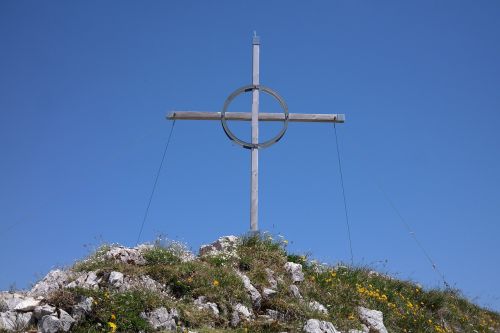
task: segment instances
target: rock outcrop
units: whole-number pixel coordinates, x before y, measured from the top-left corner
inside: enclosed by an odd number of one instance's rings
[[[382,311],[372,310],[362,307],[358,307],[358,312],[361,320],[368,328],[370,332],[377,333],[386,333],[388,332],[383,322],[383,315]]]
[[[290,262],[286,262],[284,269],[289,273],[290,277],[294,283],[297,282],[302,282],[304,279],[304,274],[302,271],[302,265],[297,263]]]
[[[176,321],[179,317],[178,313],[176,309],[171,309],[169,312],[165,307],[161,307],[149,312],[145,312],[140,315],[147,320],[153,329],[158,330],[162,330],[160,329],[175,331],[177,327]]]
[[[210,244],[201,246],[199,252],[200,256],[212,256],[221,255],[236,256],[236,249],[239,241],[238,237],[230,235],[232,236],[224,236],[220,238],[214,242]]]

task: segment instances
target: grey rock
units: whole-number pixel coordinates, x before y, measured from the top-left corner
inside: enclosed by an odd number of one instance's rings
[[[146,260],[144,258],[142,254],[144,251],[153,247],[152,245],[141,245],[134,248],[129,248],[121,246],[116,246],[111,248],[104,254],[104,258],[121,262],[134,265],[142,265],[146,264]]]
[[[16,305],[14,309],[15,311],[24,312],[30,312],[34,310],[35,308],[36,307],[40,305],[40,300],[37,300],[31,297],[27,297]]]
[[[76,322],[80,321],[86,317],[87,315],[91,313],[94,299],[91,297],[85,297],[87,298],[83,298],[80,302],[73,306],[72,311],[72,315]]]
[[[92,271],[90,273],[89,271],[84,282],[81,287],[85,287],[89,289],[98,289],[100,280],[97,275],[96,272]]]
[[[233,311],[231,316],[231,320],[230,322],[232,327],[236,327],[241,321],[239,314],[237,311]]]
[[[301,294],[300,293],[299,288],[295,285],[290,285],[289,288],[290,291],[295,298],[301,299],[303,298]]]
[[[22,294],[18,293],[2,292],[0,292],[0,302],[2,306],[2,309],[0,309],[0,312],[8,311],[10,310],[14,310],[17,305],[26,299],[26,296]]]
[[[142,313],[141,316],[142,318],[146,319],[153,329],[157,330],[160,329],[172,330],[176,330],[177,326],[176,323],[175,318],[178,318],[178,314],[176,309],[172,309],[170,313],[166,308],[160,307],[148,313]]]
[[[35,284],[33,288],[28,292],[28,295],[34,297],[39,296],[43,296],[43,297],[47,296],[51,292],[62,288],[73,278],[73,273],[66,271],[57,269],[49,272],[42,280]]]
[[[247,321],[253,316],[252,312],[245,306],[240,303],[239,303],[235,305],[234,304],[233,309],[231,321],[231,326],[236,327],[242,320]]]
[[[274,277],[275,272],[272,270],[268,268],[266,268],[265,271],[267,276],[267,280],[271,289],[277,289],[278,285],[277,281]]]
[[[59,318],[53,315],[47,315],[42,317],[42,318],[38,323],[38,331],[41,333],[57,333],[63,330],[63,325],[59,319]]]
[[[328,311],[325,306],[324,306],[320,303],[316,301],[312,301],[308,303],[311,310],[323,313],[324,314],[328,314]]]
[[[260,293],[251,283],[250,279],[244,274],[240,272],[236,272],[241,279],[247,292],[252,300],[252,302],[255,307],[259,307],[261,303],[262,297]]]
[[[215,316],[218,316],[220,312],[219,311],[217,304],[212,302],[207,302],[206,297],[204,296],[199,296],[194,302],[195,305],[200,309],[210,310]]]
[[[300,264],[295,263],[291,262],[287,262],[284,267],[285,269],[289,274],[293,282],[302,282],[304,279],[304,274],[302,271],[302,265]]]
[[[93,271],[88,272],[80,274],[76,279],[66,285],[66,288],[72,288],[79,287],[87,289],[92,289],[96,290],[99,288],[99,284],[102,280],[97,277],[97,272]]]
[[[386,333],[388,332],[383,322],[383,314],[381,311],[373,310],[368,309],[361,306],[357,308],[360,320],[367,326],[370,332],[379,333]]]
[[[58,310],[59,314],[59,321],[61,322],[62,328],[63,331],[66,332],[70,331],[71,327],[75,321],[68,313],[63,310],[60,309]]]
[[[0,312],[0,330],[4,330],[8,331],[17,332],[24,331],[29,325],[32,321],[34,315],[30,312],[25,313],[21,313],[14,311],[9,311],[5,312]]]
[[[337,331],[331,322],[316,320],[318,319],[309,319],[305,324],[302,330],[306,333],[339,333],[341,332]]]
[[[109,276],[108,282],[113,286],[113,287],[118,288],[122,285],[124,281],[124,277],[123,273],[115,271],[112,271]]]
[[[33,313],[34,317],[38,320],[42,318],[43,316],[48,315],[54,314],[56,311],[56,307],[50,305],[44,304],[46,305],[41,305],[34,308]]]
[[[224,254],[232,256],[236,256],[236,248],[239,241],[238,237],[232,235],[230,236],[225,236],[221,237],[213,243],[206,245],[201,245],[199,252],[200,256],[211,256]]]
[[[146,290],[159,293],[164,289],[162,285],[147,275],[142,275],[137,277],[133,277],[125,276],[123,282],[118,290],[123,292],[131,290]]]
[[[265,299],[268,299],[277,294],[277,291],[273,289],[267,288],[263,288],[262,293],[262,294]]]
[[[266,312],[266,313],[271,319],[276,320],[281,320],[283,319],[283,315],[279,312],[275,310],[271,309],[267,309]]]

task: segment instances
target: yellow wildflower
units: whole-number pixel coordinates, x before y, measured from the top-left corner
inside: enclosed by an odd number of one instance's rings
[[[117,326],[116,324],[112,322],[109,322],[107,323],[110,329],[110,333],[111,331],[112,333],[116,332]]]
[[[116,318],[115,314],[111,314],[111,319],[109,320],[114,321],[116,320]]]
[[[215,286],[216,287],[220,285],[218,284],[220,284],[218,280],[213,280],[213,284],[212,282],[213,286]]]

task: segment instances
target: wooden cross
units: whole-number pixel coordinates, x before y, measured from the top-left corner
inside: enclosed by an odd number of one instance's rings
[[[227,99],[222,112],[184,111],[173,111],[167,115],[167,119],[172,120],[214,120],[221,121],[225,132],[232,140],[244,147],[251,150],[251,194],[250,225],[251,231],[258,232],[258,155],[259,149],[265,148],[277,142],[284,134],[287,128],[288,122],[319,122],[342,123],[345,121],[345,114],[320,114],[288,113],[288,109],[284,101],[276,92],[269,88],[260,85],[259,76],[260,38],[254,34],[252,46],[253,50],[252,65],[252,85],[246,86],[239,89],[232,93]],[[281,121],[285,123],[280,133],[272,139],[263,143],[259,143],[259,121]],[[246,142],[237,138],[228,128],[226,122],[227,120],[246,121],[251,121],[252,137],[252,142]],[[284,114],[272,113],[259,113],[259,95],[260,91],[270,94],[278,100],[284,110]],[[230,102],[239,94],[252,91],[252,112],[225,112]]]

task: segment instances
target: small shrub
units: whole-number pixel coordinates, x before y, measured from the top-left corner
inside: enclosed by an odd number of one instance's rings
[[[52,292],[47,299],[47,303],[57,307],[65,310],[69,310],[73,305],[77,304],[78,296],[76,292],[72,289],[60,289]]]

